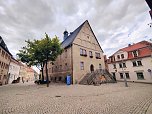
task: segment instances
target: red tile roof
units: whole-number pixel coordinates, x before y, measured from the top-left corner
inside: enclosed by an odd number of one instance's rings
[[[150,45],[151,43],[152,45],[152,43],[146,41],[143,41],[139,42],[135,44],[129,46],[121,49],[120,50],[129,52],[130,51],[138,50],[138,49],[146,47]]]
[[[128,58],[126,60],[134,59],[137,58],[141,58],[151,56],[152,52],[152,43],[151,43],[147,41],[143,41],[139,42],[135,44],[133,44],[129,46],[118,50],[116,53],[119,51],[123,51],[128,53]],[[132,52],[137,50],[139,54],[138,55],[137,57],[133,57],[133,56]],[[111,63],[110,59],[109,61],[108,59],[108,63]],[[111,57],[115,55],[115,53],[111,56],[109,57]],[[112,61],[115,62],[119,62],[117,61]]]

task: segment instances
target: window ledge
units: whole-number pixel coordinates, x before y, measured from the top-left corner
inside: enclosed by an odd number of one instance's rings
[[[138,66],[132,66],[135,67],[142,67],[144,65],[140,65]]]
[[[139,80],[146,80],[144,79],[136,79]]]

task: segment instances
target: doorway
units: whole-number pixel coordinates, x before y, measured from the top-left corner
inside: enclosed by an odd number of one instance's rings
[[[116,74],[113,72],[112,74],[115,81],[116,81]]]
[[[91,74],[94,70],[94,67],[91,63],[90,68]]]

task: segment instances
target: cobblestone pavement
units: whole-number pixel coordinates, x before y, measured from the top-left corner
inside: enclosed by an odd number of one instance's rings
[[[47,89],[46,85],[36,85],[32,83],[19,84],[2,86],[0,88],[0,114],[146,114],[147,110],[151,107],[152,101],[152,84],[150,84],[129,83],[129,87],[124,87],[124,83],[120,82],[119,83],[111,84],[103,84],[100,86],[95,86],[89,85],[91,86],[81,85],[70,85],[72,86],[52,84]]]

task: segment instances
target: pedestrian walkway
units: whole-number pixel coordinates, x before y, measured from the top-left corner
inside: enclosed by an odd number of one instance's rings
[[[48,88],[46,85],[37,85],[33,83],[16,84],[12,85],[1,86],[0,89],[0,114],[151,114],[152,108],[152,86],[151,84],[129,83],[129,87],[124,87],[124,83],[122,82],[118,82],[120,83],[108,84],[102,84],[101,86],[85,85],[71,85],[69,86],[60,84],[60,85],[55,84],[51,84]]]

